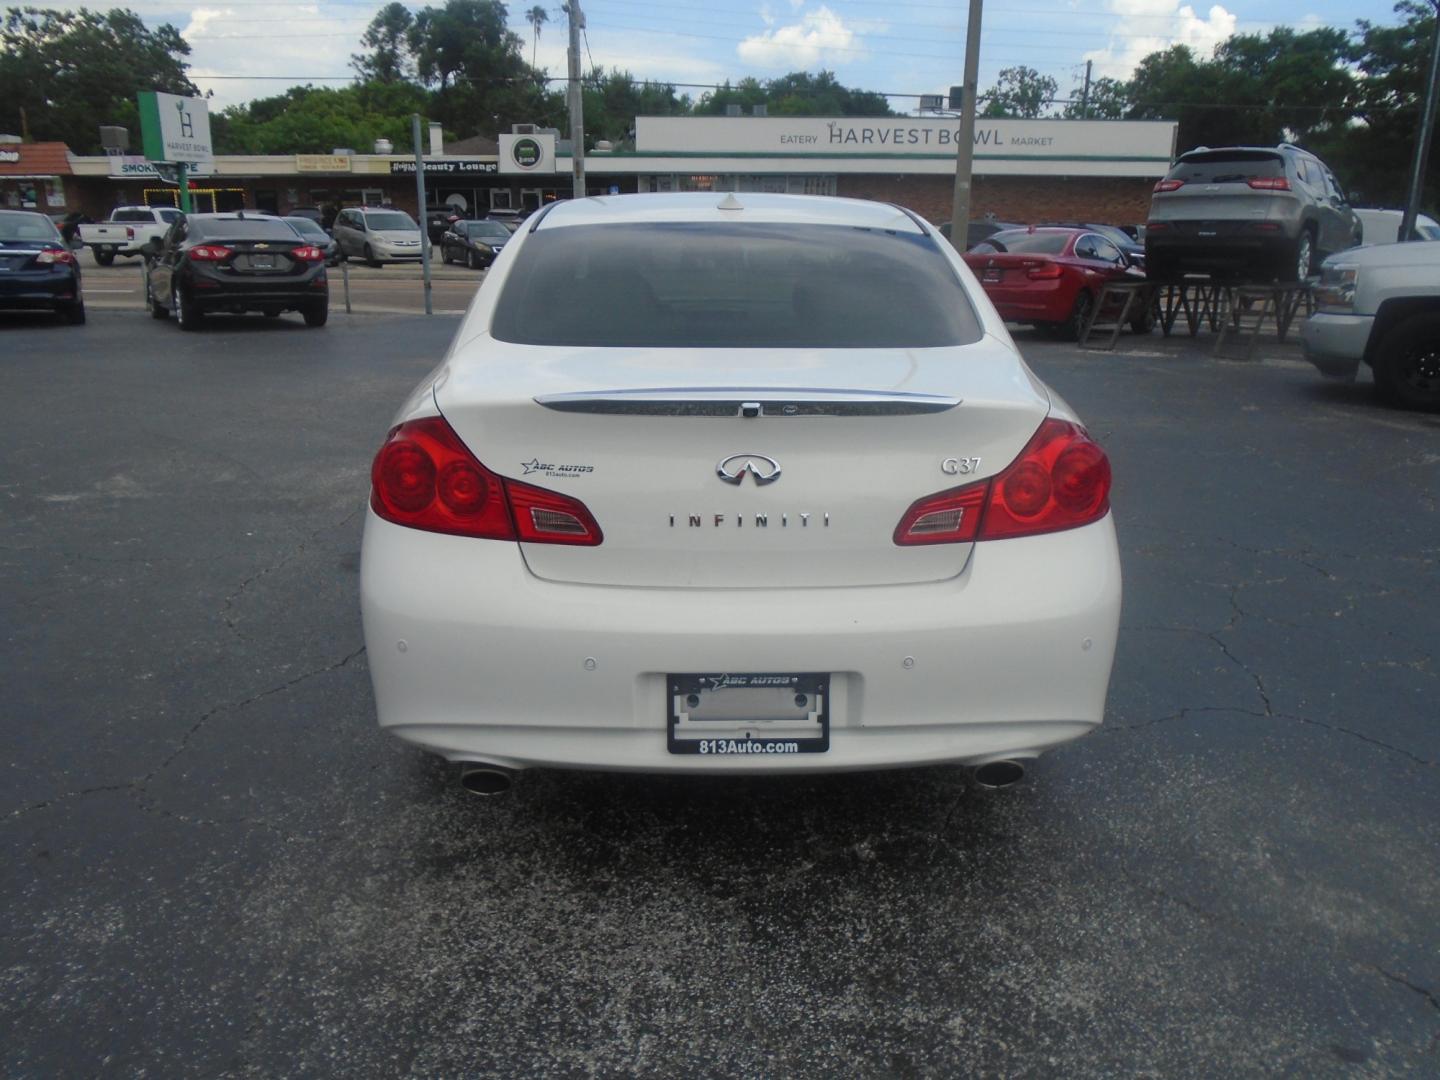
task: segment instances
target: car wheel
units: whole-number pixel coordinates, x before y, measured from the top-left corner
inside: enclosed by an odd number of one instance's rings
[[[328,319],[328,301],[322,301],[308,305],[302,311],[306,326],[314,328],[324,326]]]
[[[1375,346],[1373,365],[1377,395],[1386,402],[1400,407],[1428,411],[1440,411],[1440,313],[1427,313],[1411,316],[1388,330]]]
[[[183,295],[178,280],[172,283],[172,303],[171,307],[176,319],[177,324],[182,331],[197,331],[200,327],[201,313],[197,305]]]
[[[69,325],[80,325],[86,323],[86,310],[82,299],[78,299],[70,303],[62,306],[58,312]]]
[[[451,260],[448,245],[442,244],[441,247],[441,259],[442,263],[447,265],[451,263]]]
[[[1301,234],[1295,245],[1294,254],[1294,260],[1291,264],[1295,276],[1294,280],[1302,282],[1308,279],[1314,273],[1314,245],[1313,236],[1307,228]]]
[[[1143,304],[1143,310],[1138,314],[1132,316],[1129,323],[1132,333],[1143,335],[1148,335],[1155,326],[1154,305],[1141,293],[1135,301]]]
[[[146,308],[153,319],[162,320],[167,318],[169,313],[158,301],[154,294],[150,281],[147,275],[146,284]]]
[[[482,268],[474,251],[469,251],[467,259],[467,264],[470,269],[474,270],[478,270]]]
[[[93,251],[94,257],[97,264],[103,267],[107,267],[113,264],[115,257],[115,252],[97,246]]]
[[[366,244],[364,248],[364,257],[368,266],[375,268],[379,268],[383,265],[374,255],[370,245]]]
[[[1081,290],[1077,295],[1070,317],[1063,323],[1060,335],[1063,339],[1078,341],[1083,333],[1090,316],[1093,307],[1094,301],[1088,291]]]

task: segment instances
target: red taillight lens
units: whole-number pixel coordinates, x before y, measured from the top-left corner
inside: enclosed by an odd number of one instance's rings
[[[42,249],[36,256],[35,262],[42,265],[57,264],[72,264],[76,261],[72,252],[61,249]]]
[[[1060,264],[1046,260],[1042,262],[1038,261],[1032,264],[1027,264],[1026,275],[1029,279],[1038,280],[1059,279],[1063,274],[1063,270]]]
[[[126,230],[127,239],[133,240],[135,236],[135,231],[133,227],[127,227]]]
[[[1288,191],[1292,189],[1286,177],[1274,177],[1272,178],[1252,178],[1247,183],[1250,188],[1259,190]]]
[[[292,258],[301,261],[323,261],[325,257],[324,253],[320,248],[313,246],[301,246],[291,250],[290,254]]]
[[[568,496],[498,476],[478,461],[442,417],[407,422],[393,430],[375,458],[372,468],[371,508],[386,521],[423,530],[479,538],[594,546],[602,542],[604,535],[584,504]]]
[[[1175,191],[1184,186],[1185,181],[1176,179],[1163,179],[1154,185],[1153,190],[1154,193],[1162,193]]]
[[[230,249],[225,247],[210,245],[198,245],[188,251],[188,258],[194,261],[223,261],[229,258],[234,252]]]
[[[1076,424],[1052,418],[1045,420],[1017,459],[995,477],[923,498],[908,508],[894,534],[895,543],[902,546],[1002,539],[1065,530],[1098,521],[1109,510],[1110,464],[1102,449]]]
[[[1154,233],[1167,230],[1171,227],[1168,223],[1158,222],[1147,223],[1146,228],[1147,233]]]

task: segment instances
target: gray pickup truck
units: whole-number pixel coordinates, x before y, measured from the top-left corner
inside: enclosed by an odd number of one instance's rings
[[[1328,377],[1353,380],[1363,362],[1372,368],[1378,395],[1385,401],[1411,409],[1440,410],[1440,240],[1367,246],[1338,253],[1325,260],[1315,297],[1318,310],[1303,323],[1301,336],[1306,358]]]

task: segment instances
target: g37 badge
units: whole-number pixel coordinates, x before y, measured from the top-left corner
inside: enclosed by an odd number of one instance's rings
[[[977,472],[981,463],[981,456],[973,457],[948,457],[942,460],[941,471],[947,475],[967,475]]]

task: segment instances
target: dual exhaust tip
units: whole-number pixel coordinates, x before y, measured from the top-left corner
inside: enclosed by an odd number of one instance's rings
[[[460,784],[467,791],[479,797],[495,797],[507,793],[514,784],[514,771],[496,765],[480,764],[466,764],[461,767]],[[1000,789],[1009,787],[1020,782],[1025,776],[1025,765],[1017,760],[990,761],[972,768],[971,775],[978,787],[988,789]]]

